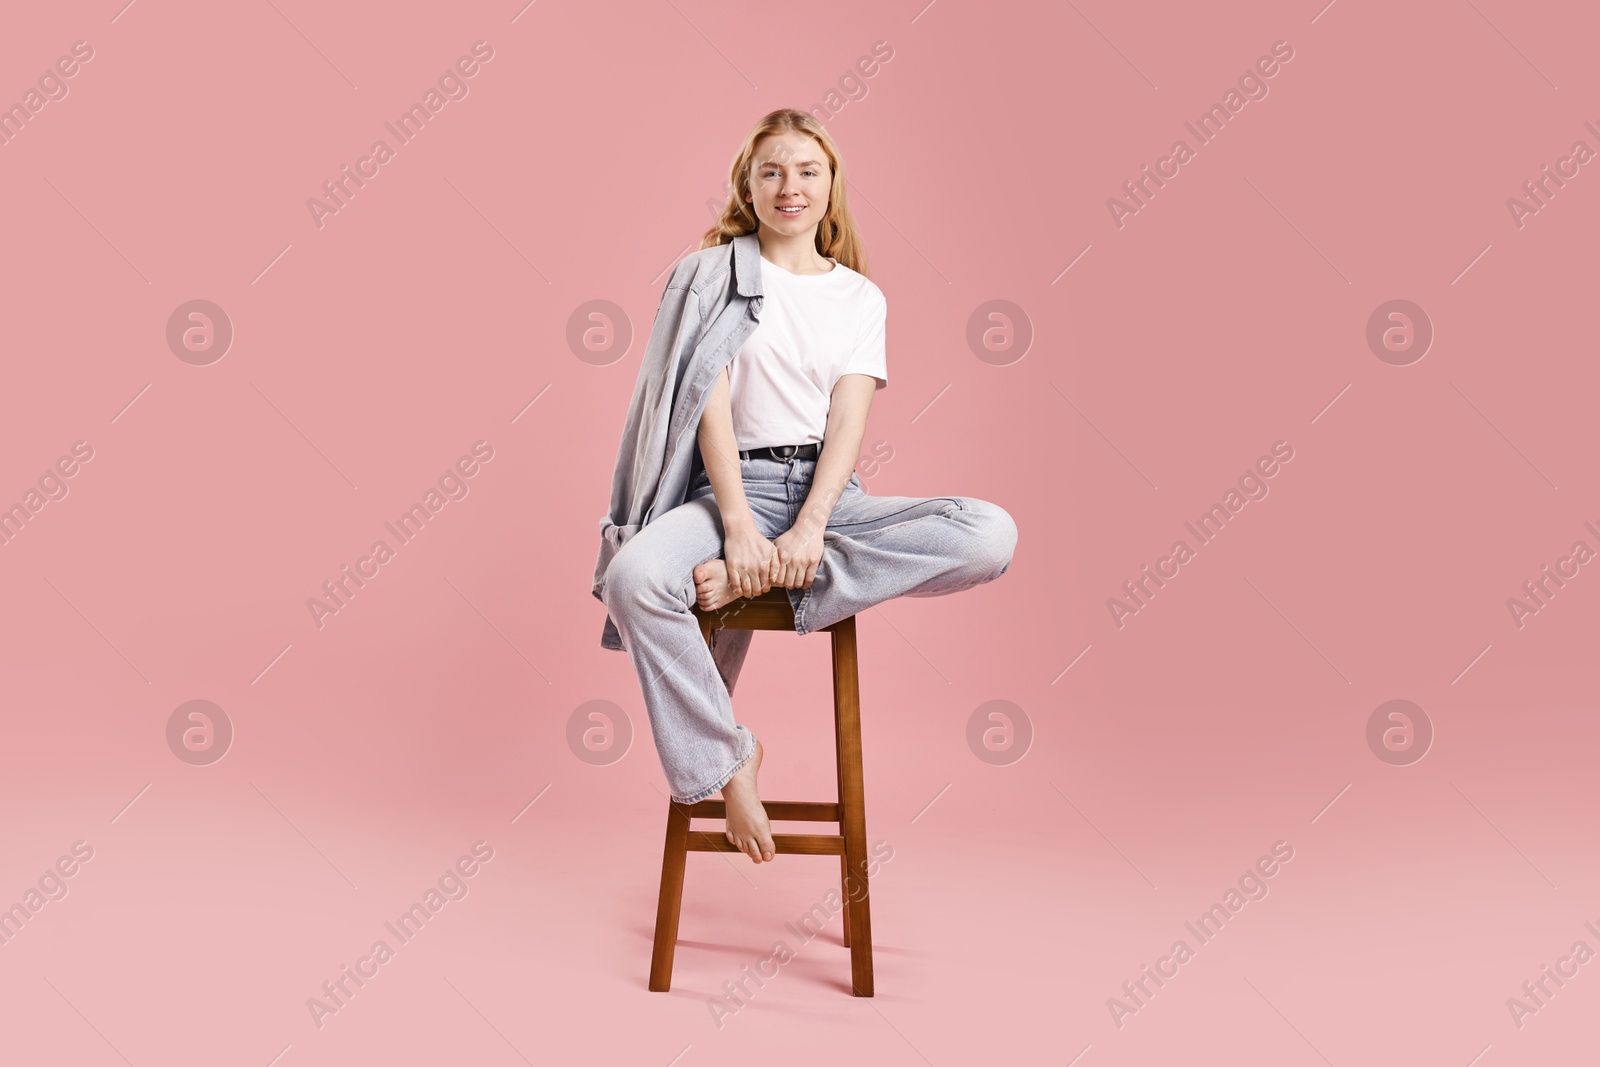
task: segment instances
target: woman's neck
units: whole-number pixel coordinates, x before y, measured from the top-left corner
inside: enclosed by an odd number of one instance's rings
[[[800,275],[826,273],[833,269],[832,264],[817,252],[815,246],[815,233],[790,237],[772,234],[762,229],[758,234],[761,257],[790,273]]]

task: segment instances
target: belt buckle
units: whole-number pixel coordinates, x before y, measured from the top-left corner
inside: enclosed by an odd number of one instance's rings
[[[770,450],[776,458],[780,458],[786,462],[792,462],[800,447],[796,445],[788,445],[786,446],[771,446]]]

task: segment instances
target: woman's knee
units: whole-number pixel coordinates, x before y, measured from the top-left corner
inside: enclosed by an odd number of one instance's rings
[[[603,580],[601,598],[609,608],[614,605],[622,611],[641,604],[660,604],[664,599],[692,607],[695,595],[692,571],[697,563],[721,555],[722,540],[713,498],[707,497],[680,504],[634,534],[613,556]]]
[[[977,533],[977,565],[994,578],[998,578],[1008,570],[1012,560],[1018,536],[1017,524],[1006,509],[989,501],[969,498],[964,501],[975,522]]]
[[[674,586],[685,584],[671,573],[672,569],[658,556],[642,550],[645,546],[629,543],[620,549],[607,568],[601,592],[603,601],[611,612],[625,613],[631,608],[647,603],[651,600],[679,596]]]

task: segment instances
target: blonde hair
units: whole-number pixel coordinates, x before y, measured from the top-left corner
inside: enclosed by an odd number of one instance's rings
[[[864,249],[847,201],[846,184],[839,152],[826,130],[809,112],[785,107],[765,115],[749,132],[731,167],[729,197],[717,222],[702,237],[699,248],[704,249],[730,242],[735,237],[755,232],[760,224],[753,207],[745,198],[750,193],[750,166],[757,144],[772,134],[793,133],[814,138],[827,156],[832,176],[828,207],[817,227],[815,247],[819,254],[828,257],[861,274],[867,275]]]

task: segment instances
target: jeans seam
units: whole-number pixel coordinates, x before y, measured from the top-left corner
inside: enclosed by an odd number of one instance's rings
[[[872,529],[848,534],[852,539],[867,538],[896,529],[909,524],[922,521],[927,518],[948,517],[938,513],[909,519]],[[958,510],[963,511],[969,510],[956,498],[930,498],[935,499],[948,500],[956,504]],[[924,500],[914,505],[885,517],[891,518],[902,514],[928,501]],[[827,528],[831,532],[839,533],[847,529],[849,525],[861,525],[861,523],[855,523]],[[867,520],[872,522],[881,521],[881,516],[877,519]]]
[[[806,632],[804,626],[813,590],[810,586],[803,590],[799,606],[794,609],[796,632],[802,634]]]
[[[835,532],[847,531],[852,527],[883,521],[885,519],[893,519],[929,502],[927,498],[890,514],[876,517],[858,522],[831,524],[826,529]],[[851,535],[856,537],[867,536],[904,525],[911,522],[920,521],[920,518],[912,518],[885,526]],[[928,498],[948,501],[956,505],[957,509],[961,511],[968,510],[959,498]]]

